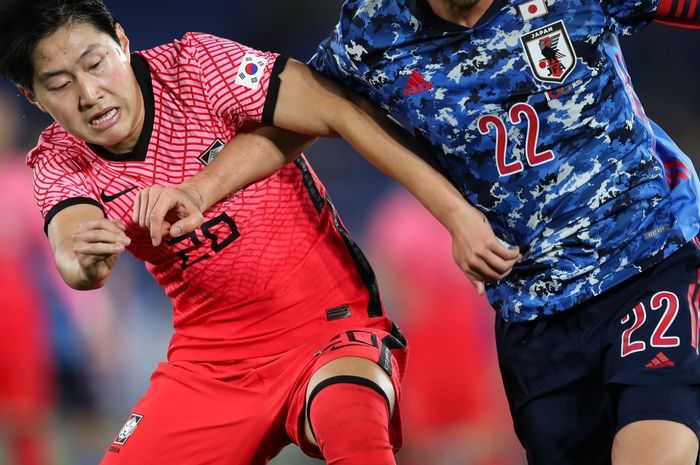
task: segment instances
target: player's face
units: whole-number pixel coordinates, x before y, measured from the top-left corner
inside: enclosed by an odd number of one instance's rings
[[[126,153],[134,148],[143,127],[144,109],[142,96],[129,62],[129,43],[121,27],[117,26],[119,42],[87,23],[74,23],[63,27],[39,42],[33,56],[34,73],[33,80],[34,93],[24,91],[25,95],[42,110],[50,114],[65,130],[86,142],[102,146],[114,153]]]

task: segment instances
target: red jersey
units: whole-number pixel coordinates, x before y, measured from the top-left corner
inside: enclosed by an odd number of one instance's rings
[[[141,136],[132,154],[115,155],[77,139],[55,124],[46,129],[27,161],[34,168],[36,197],[47,226],[57,211],[79,202],[100,206],[108,219],[122,219],[132,241],[127,250],[143,262],[173,302],[175,334],[169,352],[169,359],[224,360],[277,353],[299,344],[307,334],[355,324],[370,317],[380,326],[386,326],[372,270],[338,218],[325,191],[303,156],[277,173],[223,199],[205,213],[205,223],[192,234],[152,247],[148,231],[131,222],[134,196],[139,189],[155,184],[177,185],[199,172],[244,125],[271,122],[284,59],[275,54],[257,51],[231,41],[200,33],[187,33],[181,40],[132,55],[132,66],[144,97],[146,116]]]

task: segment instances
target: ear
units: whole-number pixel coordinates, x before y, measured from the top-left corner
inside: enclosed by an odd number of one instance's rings
[[[19,90],[21,94],[25,96],[29,102],[38,108],[43,112],[49,113],[47,111],[37,99],[34,93],[24,87],[20,86],[18,86],[18,90]]]
[[[117,23],[115,25],[115,30],[121,47],[126,56],[127,60],[131,61],[130,60],[130,49],[129,44],[130,46],[129,40],[125,33],[124,29],[122,28],[121,24]]]

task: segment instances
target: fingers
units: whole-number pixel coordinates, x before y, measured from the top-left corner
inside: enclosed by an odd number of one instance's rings
[[[508,246],[505,242],[500,240],[496,238],[496,240],[489,244],[489,250],[502,259],[506,261],[510,261],[518,259],[520,255],[520,250],[518,246]]]
[[[486,283],[494,283],[503,279],[511,273],[513,268],[522,257],[517,247],[506,248],[494,235],[491,239],[487,239],[480,241],[471,241],[467,243],[454,243],[454,259],[476,287],[478,292],[483,293]]]
[[[512,267],[508,267],[504,272],[496,269],[485,260],[475,255],[476,256],[469,257],[466,262],[462,267],[463,271],[473,274],[478,280],[491,283],[499,281],[507,275],[510,271]]]
[[[474,286],[476,290],[478,295],[483,295],[485,291],[485,285],[484,281],[479,278],[475,275],[467,272],[466,274],[470,281]]]
[[[133,212],[133,221],[143,227],[149,229],[153,246],[159,246],[164,237],[178,237],[192,232],[203,223],[204,218],[195,200],[183,189],[154,185],[141,191],[136,195]],[[165,218],[178,219],[173,225]]]
[[[520,260],[521,256],[520,253],[509,259],[504,259],[491,250],[486,250],[482,258],[484,263],[488,269],[496,275],[498,280],[499,280],[509,274],[515,264]]]
[[[155,189],[161,186],[154,186],[150,190],[148,198],[148,205],[143,216],[141,226],[149,229],[153,246],[159,246],[163,238],[167,233],[169,224],[165,224],[165,217],[171,209],[177,205],[177,200],[167,195],[165,189]]]
[[[203,216],[198,212],[192,212],[190,215],[174,223],[170,229],[170,233],[172,237],[178,237],[183,235],[188,234],[195,230],[198,226],[202,224],[203,220]]]
[[[72,235],[74,243],[74,251],[79,254],[89,256],[95,256],[101,259],[106,256],[122,253],[131,242],[130,238],[124,233],[125,227],[121,221],[111,221],[103,218],[103,220],[89,221],[81,224]]]
[[[138,192],[135,199],[133,214],[133,221],[141,227],[146,228],[151,228],[152,219],[154,219],[154,226],[161,226],[165,215],[158,222],[158,218],[152,218],[152,212],[153,208],[158,202],[165,189],[163,186],[158,185],[154,185]]]
[[[165,220],[166,215],[178,204],[177,199],[168,193],[173,189],[158,185],[154,185],[138,192],[135,199],[132,216],[132,220],[141,227],[149,229],[153,246],[158,246],[162,241],[163,237],[168,235],[170,226]]]

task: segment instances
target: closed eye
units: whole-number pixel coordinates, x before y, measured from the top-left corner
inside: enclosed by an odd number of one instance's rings
[[[70,83],[70,81],[68,81],[59,86],[53,87],[48,87],[48,90],[51,91],[59,91],[65,89]]]

